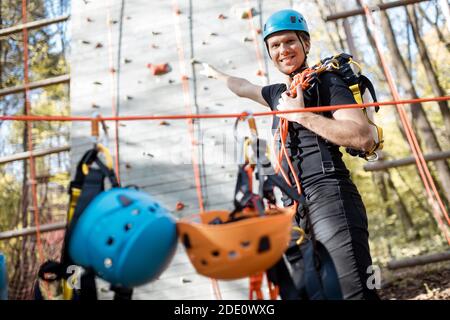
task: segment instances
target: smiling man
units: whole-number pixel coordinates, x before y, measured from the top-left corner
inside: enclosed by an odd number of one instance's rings
[[[372,263],[369,247],[367,218],[365,208],[359,193],[343,161],[338,147],[342,146],[364,151],[372,148],[374,143],[370,127],[361,109],[340,109],[323,113],[304,112],[298,113],[280,114],[273,119],[273,128],[278,128],[279,116],[289,120],[287,139],[285,143],[291,161],[295,170],[289,176],[291,184],[296,187],[293,175],[297,176],[306,199],[309,217],[308,224],[303,211],[299,210],[293,223],[307,230],[313,229],[315,236],[328,250],[335,265],[344,299],[379,299],[372,286],[368,286],[369,271]],[[269,56],[277,70],[286,75],[286,82],[262,87],[254,84],[245,79],[228,75],[206,64],[202,73],[209,77],[224,81],[230,90],[239,96],[251,99],[273,110],[289,110],[320,106],[347,104],[356,104],[352,92],[344,81],[336,73],[326,72],[320,74],[316,91],[303,93],[300,85],[296,87],[297,93],[296,97],[290,94],[288,89],[296,75],[308,67],[307,59],[311,46],[310,36],[307,24],[303,16],[299,12],[289,9],[279,11],[271,15],[264,26],[263,35]],[[297,254],[298,249],[294,238],[286,254],[288,259]],[[283,201],[285,206],[292,205],[292,200],[284,196]],[[282,166],[287,173],[289,169],[285,161]],[[295,294],[289,294],[284,297],[295,298]]]

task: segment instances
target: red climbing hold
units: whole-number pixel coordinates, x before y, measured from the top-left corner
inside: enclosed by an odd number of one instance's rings
[[[218,19],[223,20],[228,18],[222,14],[221,13],[218,17]]]
[[[152,64],[148,63],[147,66],[150,70],[153,75],[161,75],[170,72],[170,68],[168,63],[160,64]]]
[[[256,74],[258,76],[265,76],[265,72],[261,70],[258,70]]]
[[[180,201],[179,200],[176,204],[176,211],[180,211],[184,209],[185,206],[184,203],[183,203]]]

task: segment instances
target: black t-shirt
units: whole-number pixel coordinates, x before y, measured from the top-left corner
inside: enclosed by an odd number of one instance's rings
[[[330,179],[349,179],[349,173],[342,159],[342,154],[339,150],[339,146],[325,140],[325,144],[329,151],[335,168],[335,172],[323,173],[318,138],[316,134],[297,123],[289,122],[289,128],[286,144],[291,160],[299,178],[303,189],[307,192],[308,188],[314,186],[317,182],[324,181],[330,181]],[[352,92],[341,78],[335,74],[328,72],[320,74],[318,86],[304,93],[305,107],[338,105],[341,104],[356,104]],[[282,93],[287,90],[286,84],[274,84],[262,88],[262,95],[272,110],[277,110],[277,105]],[[278,126],[279,118],[274,115],[272,128],[274,132]],[[331,117],[333,112],[327,112],[322,114],[327,117]],[[287,169],[286,161],[282,166]],[[295,183],[291,175],[291,183]]]

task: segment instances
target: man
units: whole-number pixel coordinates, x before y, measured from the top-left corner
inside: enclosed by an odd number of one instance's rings
[[[367,218],[364,205],[343,161],[339,146],[362,150],[370,150],[374,143],[370,127],[361,109],[340,109],[322,114],[309,112],[282,114],[276,115],[289,121],[286,145],[296,173],[290,172],[291,183],[295,188],[294,173],[298,176],[302,192],[306,198],[311,225],[306,226],[306,219],[302,212],[297,212],[296,221],[300,226],[312,228],[316,237],[328,250],[335,265],[344,299],[378,299],[377,295],[373,288],[368,288],[368,268],[372,263],[369,247]],[[203,73],[209,77],[224,81],[232,92],[241,97],[249,98],[273,110],[290,110],[322,105],[356,104],[352,92],[341,78],[334,73],[326,72],[320,75],[318,88],[315,93],[304,95],[300,85],[296,86],[297,94],[295,98],[290,94],[288,89],[295,75],[307,67],[307,56],[311,47],[309,32],[305,19],[301,14],[293,10],[282,10],[273,14],[265,23],[263,34],[268,53],[275,67],[286,76],[288,84],[277,84],[261,87],[241,78],[230,76],[206,64]],[[280,118],[274,117],[273,128],[277,128]],[[284,197],[284,206],[291,205],[293,201]],[[287,169],[286,163],[281,165]]]

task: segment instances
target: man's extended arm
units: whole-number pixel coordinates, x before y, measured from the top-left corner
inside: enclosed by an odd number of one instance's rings
[[[201,73],[208,77],[220,80],[226,83],[227,87],[235,94],[240,97],[248,98],[254,101],[259,103],[264,106],[269,107],[262,95],[262,87],[254,84],[245,79],[229,75],[218,70],[213,67],[209,64],[203,63],[204,70],[201,71]]]

